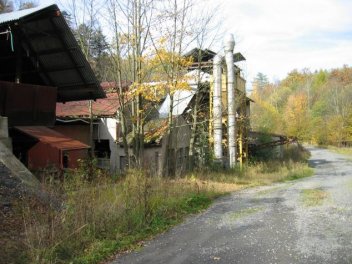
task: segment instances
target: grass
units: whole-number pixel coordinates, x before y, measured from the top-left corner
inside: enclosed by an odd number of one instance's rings
[[[231,184],[235,187],[240,188],[246,187],[266,185],[278,182],[286,182],[312,176],[314,172],[314,170],[308,166],[306,162],[299,162],[287,161],[285,162],[275,161],[269,162],[257,162],[246,167],[241,170],[238,168],[231,171],[222,171],[218,172],[208,171],[203,171],[190,175],[193,177],[206,181],[210,183],[215,182],[218,184]]]
[[[126,177],[117,181],[113,181],[105,178],[90,182],[82,180],[78,174],[70,175],[61,188],[61,194],[65,202],[63,210],[59,212],[42,208],[28,207],[24,209],[28,250],[28,258],[24,263],[97,263],[116,252],[128,250],[139,246],[143,240],[148,239],[157,234],[182,221],[186,215],[197,213],[207,208],[220,193],[215,191],[214,186],[207,183],[182,179],[172,180],[149,176],[139,171],[131,171]]]
[[[352,180],[348,181],[348,182],[346,186],[348,189],[352,191]]]
[[[335,152],[339,154],[343,154],[345,155],[352,156],[352,148],[343,147],[339,147],[330,146],[326,147],[330,150]]]
[[[242,210],[234,212],[229,215],[229,218],[234,221],[251,215],[261,211],[265,208],[261,207],[249,207],[251,208],[246,208]]]
[[[306,189],[301,191],[301,199],[304,206],[308,207],[319,206],[323,204],[324,202],[328,197],[328,192],[318,189]]]
[[[142,171],[129,171],[125,177],[114,179],[98,170],[94,172],[94,180],[87,181],[85,168],[67,174],[64,183],[57,183],[50,181],[44,184],[45,188],[50,190],[62,199],[63,207],[61,211],[56,211],[34,204],[23,208],[23,216],[25,227],[25,257],[17,263],[98,263],[116,253],[141,247],[145,241],[179,223],[188,215],[200,212],[209,207],[213,200],[222,195],[248,187],[293,180],[312,175],[313,171],[308,166],[306,162],[296,162],[289,160],[284,162],[274,161],[253,163],[242,169],[236,168],[230,171],[222,171],[200,170],[180,178],[173,179],[154,177]],[[250,208],[235,213],[230,217],[237,219],[258,212],[262,208]]]

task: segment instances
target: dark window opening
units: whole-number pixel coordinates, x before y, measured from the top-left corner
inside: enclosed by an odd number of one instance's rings
[[[155,164],[155,173],[158,173],[159,169],[159,153],[157,150],[154,155],[155,162],[154,160]]]
[[[67,153],[64,153],[63,156],[63,161],[62,162],[63,168],[68,168],[69,166],[69,157]]]
[[[12,139],[12,147],[13,153],[24,165],[28,167],[28,151],[36,144],[37,144],[38,140],[32,138],[24,134],[23,133],[13,129],[10,129],[10,136]]]
[[[94,152],[96,157],[99,158],[110,158],[111,152],[109,142],[109,140],[103,139],[101,140],[95,140],[94,144],[95,144]]]

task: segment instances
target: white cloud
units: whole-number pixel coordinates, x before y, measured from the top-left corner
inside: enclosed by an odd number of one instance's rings
[[[268,75],[269,79],[284,78],[287,73],[294,69],[310,68],[312,70],[339,67],[345,64],[352,65],[352,0],[221,0],[198,0],[202,6],[215,9],[222,21],[221,25],[228,32],[234,33],[236,41],[236,50],[245,55],[247,62],[240,65],[244,70],[250,87],[254,76],[259,72]],[[220,40],[214,47],[215,51],[221,50],[222,44]],[[55,0],[61,2],[65,2],[68,0]]]
[[[250,82],[258,71],[263,72],[271,78],[284,78],[286,73],[296,68],[300,69],[307,68],[314,69],[339,67],[345,64],[351,64],[352,58],[352,1],[342,0],[243,0],[225,0],[223,4],[225,23],[228,32],[234,32],[237,42],[236,49],[244,54],[247,59],[247,77]],[[339,33],[337,38],[335,33]]]

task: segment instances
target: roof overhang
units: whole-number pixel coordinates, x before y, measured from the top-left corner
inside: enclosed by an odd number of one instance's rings
[[[18,64],[21,64],[21,76],[22,82],[26,83],[52,86],[57,87],[58,94],[57,101],[62,102],[81,100],[104,98],[105,94],[66,21],[57,5],[54,4],[0,15],[0,32],[10,32],[6,35],[0,35],[0,80],[9,81],[14,81],[18,72]],[[13,50],[11,47],[11,34],[13,41]]]
[[[17,126],[16,129],[21,132],[41,142],[52,146],[58,149],[63,150],[72,150],[89,149],[89,146],[77,140],[68,137],[58,132],[43,126]]]

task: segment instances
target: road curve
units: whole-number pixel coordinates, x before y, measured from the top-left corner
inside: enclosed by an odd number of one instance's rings
[[[134,263],[172,264],[187,263],[291,263],[352,263],[352,161],[345,156],[333,153],[325,149],[309,148],[311,152],[310,164],[315,168],[315,176],[297,181],[244,190],[220,199],[208,210],[202,214],[189,218],[182,224],[150,241],[139,251],[117,257],[111,264]]]

